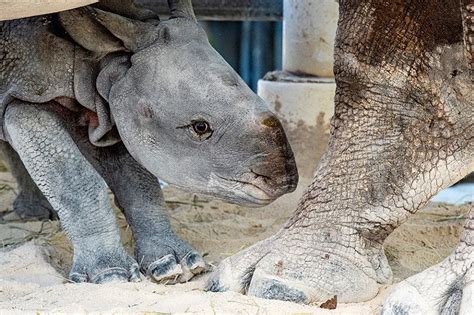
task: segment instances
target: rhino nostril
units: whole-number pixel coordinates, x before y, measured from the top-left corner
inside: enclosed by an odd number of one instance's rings
[[[281,125],[280,121],[274,116],[272,114],[270,117],[270,115],[260,120],[260,124],[267,127],[274,128],[279,128]]]

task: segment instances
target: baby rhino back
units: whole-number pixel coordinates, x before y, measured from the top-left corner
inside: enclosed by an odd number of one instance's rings
[[[60,97],[73,98],[73,80],[74,44],[69,41],[66,35],[58,25],[55,15],[0,22],[0,108],[2,115],[8,103],[15,99],[37,103],[44,103]]]

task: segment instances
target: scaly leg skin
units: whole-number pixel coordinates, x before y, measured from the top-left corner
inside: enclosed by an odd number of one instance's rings
[[[205,270],[206,265],[201,255],[186,242],[179,238],[172,229],[164,207],[164,201],[158,179],[136,162],[128,152],[122,142],[112,147],[100,148],[91,146],[87,138],[79,136],[79,145],[83,153],[102,175],[115,195],[116,204],[122,209],[132,230],[135,243],[135,258],[139,262],[142,272],[156,281],[162,283],[172,284],[178,282],[185,282]]]
[[[397,284],[386,300],[383,307],[382,314],[386,315],[395,314],[399,315],[410,314],[472,314],[474,307],[474,209],[472,209],[464,226],[464,231],[459,244],[455,251],[442,262]]]
[[[8,140],[20,157],[24,165],[39,188],[57,212],[63,227],[72,243],[74,251],[73,264],[69,277],[73,282],[85,282],[100,283],[112,281],[135,281],[140,279],[138,264],[127,254],[120,241],[120,236],[111,205],[108,199],[106,184],[93,167],[81,153],[67,131],[64,123],[57,114],[49,110],[48,105],[35,105],[14,101],[8,107],[5,114],[4,125]]]
[[[12,206],[15,213],[22,219],[29,219],[48,220],[56,217],[56,214],[47,200],[43,195],[29,175],[18,155],[8,142],[0,141],[0,152],[4,161],[6,162],[10,171],[18,183],[18,188],[19,192]]]
[[[209,278],[208,288],[213,291],[231,290],[265,298],[286,300],[303,303],[322,303],[336,296],[339,302],[361,302],[373,298],[384,284],[390,283],[392,276],[382,245],[387,236],[440,190],[454,183],[474,169],[474,106],[469,67],[464,52],[459,4],[434,1],[402,2],[340,0],[340,13],[335,49],[335,74],[337,85],[335,101],[335,114],[332,120],[329,144],[316,172],[312,183],[302,198],[295,213],[277,234],[223,261]],[[456,268],[448,259],[447,268]]]

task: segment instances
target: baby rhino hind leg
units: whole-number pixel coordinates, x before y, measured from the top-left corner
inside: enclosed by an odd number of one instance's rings
[[[62,225],[73,245],[74,252],[73,265],[69,277],[76,282],[86,282],[101,283],[115,280],[126,281],[139,279],[138,264],[127,254],[122,245],[112,209],[107,194],[107,185],[92,166],[81,153],[67,131],[64,123],[55,112],[49,111],[47,105],[33,105],[14,102],[6,109],[4,127],[9,141],[20,157],[24,165],[39,188],[59,215]]]

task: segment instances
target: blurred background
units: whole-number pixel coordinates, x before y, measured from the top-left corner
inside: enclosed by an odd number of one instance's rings
[[[278,21],[209,21],[201,23],[208,34],[210,42],[213,46],[240,75],[249,86],[256,92],[258,80],[260,79],[268,72],[282,69],[282,22]]]

